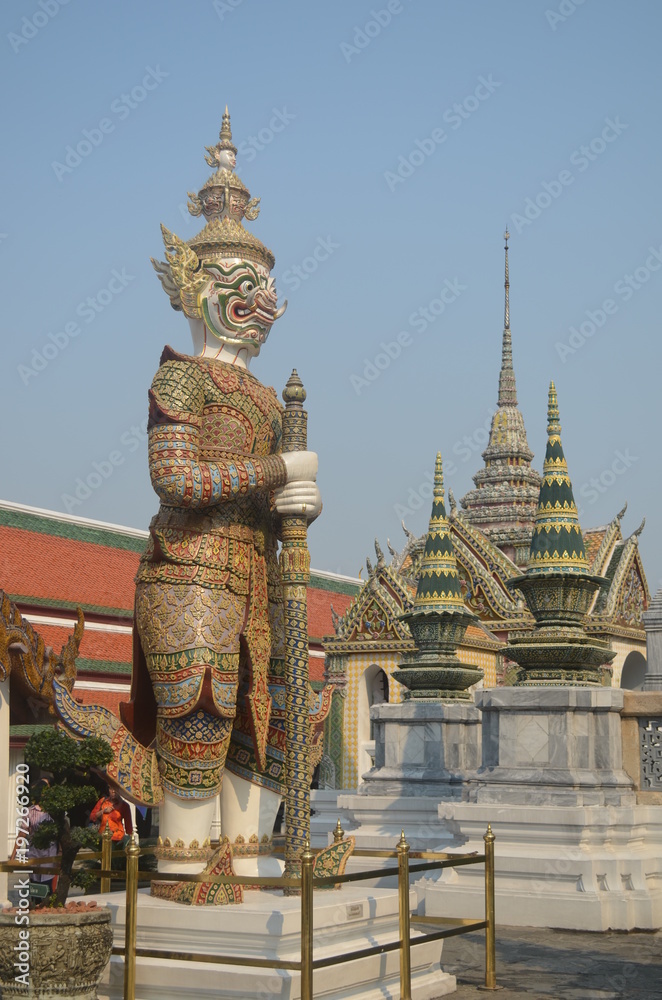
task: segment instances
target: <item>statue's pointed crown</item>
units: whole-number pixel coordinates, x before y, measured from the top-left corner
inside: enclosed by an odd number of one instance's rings
[[[529,556],[528,574],[575,573],[588,573],[588,563],[575,500],[561,441],[561,427],[556,389],[553,380],[549,387],[548,401],[547,446],[543,469],[543,474]]]
[[[450,612],[456,612],[464,609],[456,558],[450,532],[450,527],[445,508],[442,462],[441,454],[437,453],[435,466],[432,509],[414,604],[411,614]]]
[[[259,213],[259,199],[251,199],[250,193],[235,172],[227,163],[231,156],[236,157],[237,149],[232,140],[230,115],[226,104],[218,141],[215,146],[206,147],[205,161],[211,166],[217,165],[217,169],[208,179],[197,194],[189,193],[188,211],[195,216],[203,215],[208,223],[199,234],[188,241],[188,245],[194,250],[200,259],[213,262],[228,257],[246,258],[272,269],[275,261],[272,252],[244,228],[242,220],[254,221]]]
[[[188,210],[195,217],[203,215],[207,223],[195,237],[185,242],[162,226],[163,237],[166,250],[166,264],[152,259],[152,263],[175,309],[182,310],[190,317],[200,317],[197,295],[208,279],[201,266],[233,258],[250,261],[272,271],[275,261],[272,252],[258,239],[244,228],[243,220],[254,221],[259,213],[259,199],[250,197],[250,193],[234,171],[237,149],[232,140],[230,115],[226,105],[217,144],[206,148],[205,162],[218,168],[205,183],[197,194],[189,192]]]

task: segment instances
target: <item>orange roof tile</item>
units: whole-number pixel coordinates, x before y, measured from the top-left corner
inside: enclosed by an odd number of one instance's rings
[[[584,541],[587,559],[590,568],[592,565],[606,533],[606,528],[597,528],[599,529],[586,530],[582,532]]]
[[[338,615],[343,615],[354,599],[355,595],[350,595],[343,593],[308,587],[308,624],[310,637],[320,639],[325,636],[334,634],[333,622],[331,615],[331,604]]]
[[[85,630],[79,650],[79,657],[89,660],[115,661],[131,664],[132,660],[132,635],[128,633],[120,633],[92,630]],[[73,631],[71,625],[58,626],[36,622],[32,626],[42,638],[47,646],[51,646],[58,653]]]
[[[100,705],[110,710],[114,714],[119,717],[119,706],[120,702],[128,701],[130,696],[129,691],[101,691],[86,689],[78,690],[74,685],[73,695],[75,699],[79,704],[88,705]]]
[[[32,597],[132,611],[134,600],[134,577],[138,567],[139,553],[87,542],[6,526],[0,526],[0,545],[3,554],[2,587],[8,594],[24,597]]]

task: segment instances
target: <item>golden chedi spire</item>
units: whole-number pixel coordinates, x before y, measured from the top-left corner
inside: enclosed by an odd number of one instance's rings
[[[418,614],[446,611],[453,611],[464,608],[455,553],[453,547],[444,502],[443,472],[441,454],[437,453],[434,473],[433,504],[420,571],[413,611]]]
[[[465,519],[484,533],[494,545],[519,566],[526,566],[540,483],[540,474],[530,466],[533,454],[529,447],[523,418],[518,406],[515,374],[513,366],[512,339],[510,323],[509,234],[507,228],[504,234],[505,245],[504,296],[504,320],[497,407],[492,417],[488,445],[482,454],[485,464],[473,477],[475,488],[461,498]]]
[[[470,623],[476,622],[476,616],[465,608],[461,591],[459,574],[444,503],[442,460],[438,452],[435,464],[432,510],[420,570],[415,598],[411,609],[401,616],[411,632],[416,648],[415,652],[407,655],[394,673],[394,677],[405,686],[404,700],[471,700],[468,688],[482,678],[482,670],[458,660],[457,650]]]
[[[547,429],[548,439],[543,470],[543,475],[530,550],[528,569],[529,574],[551,573],[588,573],[589,569],[576,505],[561,440],[561,428],[556,387],[551,380],[548,395],[548,418]]]

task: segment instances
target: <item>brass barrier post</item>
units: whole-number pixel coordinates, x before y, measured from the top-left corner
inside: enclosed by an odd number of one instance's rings
[[[341,824],[340,818],[338,818],[336,826],[333,831],[333,837],[334,843],[339,843],[343,841],[345,834]]]
[[[301,856],[301,879],[302,883],[301,896],[301,1000],[313,1000],[313,875],[314,855],[311,851],[308,841]]]
[[[404,829],[397,847],[398,861],[399,926],[400,932],[400,982],[401,1000],[411,1000],[411,970],[410,937],[409,882],[409,846],[405,838]]]
[[[485,989],[496,990],[495,927],[495,893],[494,878],[495,874],[494,851],[495,836],[489,823],[484,837],[485,849],[485,918],[487,922],[485,942],[486,952],[485,979]]]
[[[106,826],[102,835],[101,858],[101,866],[103,870],[110,870],[112,861],[112,832],[109,825]],[[101,878],[100,883],[100,893],[109,893],[112,889],[111,878]]]
[[[132,837],[126,849],[126,902],[125,925],[125,941],[124,1000],[135,1000],[136,972],[136,953],[137,906],[138,872],[140,849]]]

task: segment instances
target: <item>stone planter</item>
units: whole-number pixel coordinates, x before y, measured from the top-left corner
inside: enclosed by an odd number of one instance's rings
[[[29,911],[29,924],[16,925],[17,913],[0,913],[0,985],[2,998],[28,997],[32,1000],[70,1000],[97,1000],[97,985],[110,958],[113,939],[110,910],[103,908],[81,912],[59,911]],[[13,964],[26,956],[29,968],[28,977],[22,976],[23,983],[15,978],[24,971],[24,967],[18,968]],[[27,940],[18,936],[21,930],[30,932]],[[28,944],[24,952],[14,949]]]

